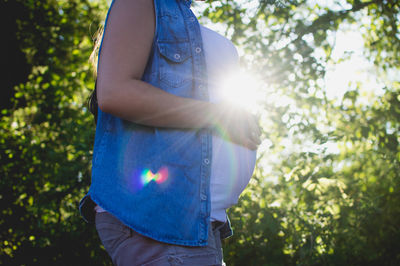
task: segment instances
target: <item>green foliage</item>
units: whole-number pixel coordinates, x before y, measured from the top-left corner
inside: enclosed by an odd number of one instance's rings
[[[235,236],[224,242],[224,256],[228,265],[397,265],[400,261],[400,135],[399,26],[400,6],[396,1],[333,1],[329,6],[320,1],[258,1],[256,6],[245,1],[207,1],[202,17],[226,27],[226,34],[245,51],[242,61],[265,81],[270,98],[265,104],[261,122],[267,144],[261,149],[255,176],[235,207],[229,210]],[[0,202],[2,207],[0,219],[0,265],[112,265],[94,230],[80,218],[77,207],[79,200],[87,190],[90,182],[90,166],[95,124],[86,107],[86,98],[94,84],[88,60],[92,47],[91,37],[104,17],[106,6],[104,1],[48,0],[44,1],[14,0],[23,15],[17,19],[16,49],[25,55],[29,76],[17,83],[12,100],[13,107],[2,111],[0,122]],[[332,58],[336,32],[343,26],[357,26],[365,40],[364,54],[376,67],[375,75],[379,79],[382,93],[366,92],[362,81],[350,85],[339,101],[327,97],[324,80],[328,65],[347,60],[346,54],[338,60]],[[12,1],[2,0],[2,4],[6,9]]]
[[[0,222],[0,264],[9,265],[76,265],[103,264],[109,260],[106,254],[99,247],[99,241],[92,226],[88,226],[79,216],[77,208],[79,200],[85,193],[90,182],[90,163],[94,132],[94,122],[85,107],[89,89],[94,87],[88,60],[92,47],[91,34],[100,22],[105,6],[85,1],[25,1],[18,1],[18,10],[26,14],[17,21],[18,28],[16,33],[19,49],[24,52],[31,70],[26,82],[17,85],[13,99],[14,107],[4,111],[0,123],[0,158],[1,162],[0,199],[2,208]],[[11,2],[6,1],[1,4],[10,9]]]
[[[399,4],[392,1],[348,1],[347,5],[335,3],[329,8],[303,1],[284,7],[263,2],[255,9],[235,8],[235,4],[228,3],[206,11],[214,22],[223,21],[232,37],[246,52],[243,59],[245,65],[251,65],[273,89],[272,97],[285,99],[286,104],[271,102],[266,103],[262,123],[270,146],[261,154],[255,176],[238,205],[230,209],[235,235],[225,243],[225,259],[229,265],[397,265],[400,261],[400,243],[399,215],[400,155],[399,143],[400,116],[399,63]],[[382,85],[383,95],[365,94],[362,81],[348,88],[340,102],[327,98],[323,80],[328,63],[334,63],[331,56],[336,31],[344,25],[356,25],[363,34],[366,41],[365,56],[374,62]],[[231,16],[236,16],[247,22],[236,25]],[[339,151],[334,152],[327,147],[339,147]]]

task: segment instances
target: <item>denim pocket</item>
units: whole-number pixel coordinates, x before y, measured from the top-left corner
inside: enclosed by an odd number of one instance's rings
[[[158,49],[160,54],[159,77],[161,82],[168,86],[167,89],[172,88],[181,87],[191,82],[192,80],[192,65],[190,43],[188,42],[158,42]]]

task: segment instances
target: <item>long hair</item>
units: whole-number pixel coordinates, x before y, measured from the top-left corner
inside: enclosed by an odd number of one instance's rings
[[[94,43],[94,47],[92,52],[89,58],[89,62],[91,63],[93,71],[95,82],[95,86],[88,98],[88,106],[89,110],[93,115],[95,124],[97,125],[98,110],[97,91],[97,69],[99,50],[101,43],[104,31],[104,27],[100,27],[95,34],[93,39]]]

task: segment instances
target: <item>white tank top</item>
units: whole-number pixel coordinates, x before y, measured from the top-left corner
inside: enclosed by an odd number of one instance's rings
[[[244,190],[250,179],[254,170],[256,159],[256,151],[248,149],[244,147],[225,140],[213,134],[212,141],[212,160],[210,185],[211,197],[211,221],[226,221],[226,209],[237,203],[240,194]],[[239,65],[239,59],[237,51],[232,42],[223,36],[201,25],[201,31],[208,75],[208,85],[210,101],[216,103],[224,100],[218,92],[219,88],[219,80],[231,70],[238,69]]]
[[[216,135],[212,135],[212,160],[210,184],[211,204],[211,221],[226,221],[226,209],[237,203],[239,196],[248,183],[254,170],[256,158],[256,151],[251,150],[239,145],[232,143],[221,138]],[[219,80],[231,70],[239,67],[239,59],[237,51],[233,43],[223,36],[201,25],[201,31],[202,37],[208,76],[208,86],[210,101],[216,103],[223,100],[218,92],[218,88]],[[98,205],[94,208],[98,212],[106,211]]]

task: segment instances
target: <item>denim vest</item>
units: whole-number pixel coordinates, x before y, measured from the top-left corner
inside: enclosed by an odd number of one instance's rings
[[[92,165],[92,181],[89,191],[79,204],[80,212],[87,222],[93,221],[93,206],[95,202],[140,234],[167,243],[191,246],[204,246],[208,244],[208,228],[210,224],[210,178],[212,147],[212,138],[210,129],[195,130],[151,127],[130,122],[99,110],[96,131]],[[199,23],[190,9],[191,0],[154,0],[156,16],[156,31],[150,55],[142,80],[174,95],[208,101],[206,68]],[[223,238],[232,235],[229,223],[221,233]]]

